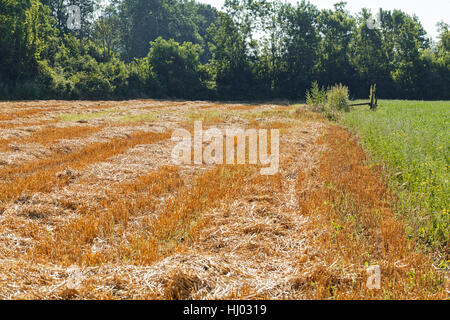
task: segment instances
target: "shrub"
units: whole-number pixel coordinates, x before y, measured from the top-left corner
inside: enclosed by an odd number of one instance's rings
[[[104,63],[100,64],[99,66],[104,78],[108,80],[111,86],[111,91],[114,97],[122,97],[120,98],[126,97],[128,93],[128,89],[129,85],[128,86],[129,71],[124,62],[123,62],[116,58],[112,58],[111,61]]]
[[[136,59],[127,66],[129,70],[128,85],[128,97],[141,97],[146,98],[150,97],[155,98],[159,98],[163,97],[163,89],[157,78],[157,74],[153,71],[148,59],[150,58],[146,57],[141,59]]]
[[[327,99],[325,106],[324,104],[323,112],[326,117],[331,120],[338,120],[341,118],[342,112],[349,112],[349,92],[347,87],[341,84],[339,84],[334,86],[328,90],[326,95]]]
[[[107,98],[111,95],[113,89],[109,81],[103,77],[97,74],[89,74],[82,72],[74,75],[71,79],[74,84],[74,94],[76,98],[86,99],[90,99]]]
[[[150,43],[151,47],[147,57],[152,71],[154,71],[161,86],[166,96],[170,96],[180,98],[197,98],[199,92],[203,90],[201,65],[199,57],[203,51],[199,45],[188,42],[180,44],[172,39],[165,41],[162,37],[158,37],[155,41]]]
[[[349,94],[348,87],[345,86],[341,84],[339,84],[332,87],[332,88],[327,91],[327,101],[326,105],[332,109],[340,111],[344,111],[348,112],[349,110]]]
[[[320,89],[318,84],[315,80],[312,84],[311,89],[306,91],[306,101],[308,105],[313,106],[323,106],[326,102],[327,95],[326,91],[323,87],[321,88]]]
[[[48,65],[48,61],[44,60],[45,61],[38,61],[38,75],[37,79],[39,83],[42,88],[43,98],[54,97],[57,93],[56,89],[57,85],[58,77],[57,73]]]

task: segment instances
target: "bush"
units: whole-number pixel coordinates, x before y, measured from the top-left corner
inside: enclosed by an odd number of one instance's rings
[[[327,102],[326,104],[329,108],[340,111],[344,111],[348,112],[349,110],[349,94],[348,87],[345,86],[341,84],[339,84],[332,87],[332,88],[327,91]]]
[[[308,105],[313,106],[324,106],[326,102],[327,96],[326,90],[322,87],[320,89],[318,84],[315,80],[312,84],[311,89],[306,91],[306,101]]]
[[[129,71],[125,63],[116,58],[112,58],[110,62],[103,63],[99,65],[102,74],[104,78],[108,80],[111,86],[111,91],[114,97],[118,97],[123,98],[128,95],[128,88],[129,86],[128,81],[129,75]]]
[[[202,75],[201,65],[199,57],[202,53],[202,49],[199,45],[188,42],[180,44],[172,39],[165,41],[162,37],[158,37],[155,41],[150,43],[151,47],[147,57],[152,71],[156,74],[158,82],[161,84],[165,96],[181,98],[197,98],[200,92],[204,91],[204,87],[202,81]]]
[[[140,59],[136,59],[129,64],[128,65],[129,72],[128,83],[128,97],[155,98],[159,98],[163,97],[163,90],[157,78],[157,76],[150,65],[148,57]]]
[[[109,98],[111,94],[113,89],[109,81],[101,76],[97,74],[87,74],[83,72],[74,75],[71,80],[73,81],[74,85],[74,90],[73,90],[75,98],[88,99],[97,99],[101,98],[104,99]]]
[[[326,94],[327,100],[323,110],[324,115],[331,120],[338,120],[341,116],[343,111],[348,112],[349,110],[349,92],[347,87],[341,84],[338,84],[329,89]]]

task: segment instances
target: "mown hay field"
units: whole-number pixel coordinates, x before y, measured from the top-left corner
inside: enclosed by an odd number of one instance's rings
[[[328,121],[307,107],[270,104],[221,104],[198,101],[131,100],[127,101],[45,101],[0,103],[0,299],[15,299],[445,299],[448,293],[446,274],[435,266],[434,256],[418,248],[416,237],[409,237],[407,223],[394,212],[398,200],[385,180],[384,169],[368,160],[357,138],[341,127]],[[193,131],[194,121],[202,121],[204,128],[277,128],[280,133],[280,161],[278,174],[266,176],[260,174],[260,165],[174,165],[170,154],[175,144],[171,137],[177,127]],[[381,268],[380,288],[369,288],[367,267],[377,265]]]

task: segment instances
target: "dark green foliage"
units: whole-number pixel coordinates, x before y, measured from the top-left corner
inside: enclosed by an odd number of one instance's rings
[[[160,37],[151,43],[151,47],[148,56],[149,63],[156,75],[157,79],[163,90],[163,95],[166,96],[194,98],[201,96],[202,88],[199,56],[201,52],[200,46],[185,41],[182,46],[172,39],[167,41]]]
[[[96,8],[101,1],[102,0],[40,0],[41,3],[47,6],[50,10],[50,12],[56,21],[55,27],[57,28],[61,36],[65,34],[70,34],[79,38],[84,39],[89,38],[94,26],[94,13]],[[80,13],[81,25],[79,29],[70,30],[67,25],[69,17],[68,7],[71,5],[77,5],[80,9]]]
[[[317,78],[317,69],[319,61],[319,57],[320,39],[318,26],[319,12],[316,7],[303,1],[296,7],[287,4],[281,11],[281,19],[286,21],[285,32],[281,45],[287,49],[281,57],[281,72],[279,76],[279,95],[286,96],[294,98],[303,97],[301,94],[309,87],[312,79]]]
[[[74,98],[93,99],[145,97],[169,97],[191,99],[303,99],[305,92],[313,81],[326,88],[339,83],[349,87],[353,98],[366,98],[368,87],[377,82],[379,96],[383,98],[427,99],[450,99],[450,38],[449,25],[443,22],[439,23],[440,39],[436,44],[431,43],[418,19],[399,10],[380,12],[380,24],[376,30],[366,25],[371,13],[364,9],[354,17],[347,11],[344,3],[337,3],[333,9],[321,10],[304,0],[295,5],[275,0],[226,0],[222,13],[210,6],[190,0],[112,0],[103,8],[97,7],[104,2],[96,0],[0,0],[0,99]],[[67,29],[67,6],[76,4],[81,8],[81,30]]]
[[[186,41],[199,44],[208,52],[207,44],[204,39],[206,34],[206,30],[212,22],[216,19],[217,11],[210,6],[196,3],[192,1],[164,0],[124,0],[117,4],[117,15],[120,21],[120,25],[117,29],[123,46],[123,52],[124,58],[128,61],[146,56],[149,50],[149,43],[159,37],[167,39],[172,39],[181,43]]]
[[[217,25],[210,28],[210,33],[213,34],[211,48],[213,58],[210,64],[210,69],[215,78],[218,94],[222,97],[246,98],[251,96],[251,88],[253,77],[249,55],[249,49],[247,45],[248,35],[242,33],[239,29],[243,27],[236,24],[228,14],[221,13]]]
[[[311,106],[324,106],[326,102],[327,98],[327,94],[326,90],[322,87],[323,88],[319,88],[318,82],[314,81],[311,86],[311,89],[306,91],[306,103]]]
[[[0,87],[6,97],[31,98],[40,98],[40,92],[39,84],[34,80],[35,76],[38,72],[38,61],[45,56],[46,48],[54,39],[55,33],[51,25],[51,21],[48,8],[35,0],[2,0],[0,3]]]

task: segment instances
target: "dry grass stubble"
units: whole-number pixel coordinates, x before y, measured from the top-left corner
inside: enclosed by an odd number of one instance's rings
[[[258,167],[246,165],[205,168],[173,167],[167,164],[170,132],[139,132],[149,124],[144,121],[119,130],[134,130],[124,136],[110,137],[107,141],[88,143],[73,153],[56,152],[37,160],[0,168],[0,237],[0,298],[55,299],[226,299],[304,299],[416,298],[445,299],[443,276],[435,270],[428,256],[415,251],[414,240],[408,240],[402,221],[395,216],[391,208],[395,199],[386,187],[380,169],[369,166],[361,149],[349,133],[325,121],[318,115],[302,108],[290,112],[286,107],[233,105],[222,106],[200,102],[130,101],[125,102],[71,102],[51,111],[80,112],[116,107],[129,109],[129,115],[140,114],[142,109],[158,109],[159,118],[150,125],[163,128],[190,127],[185,115],[199,108],[217,111],[219,117],[206,117],[204,125],[227,126],[233,124],[263,128],[275,127],[281,130],[280,173],[269,177],[260,176]],[[29,138],[48,145],[66,133],[87,142],[94,132],[44,129],[48,131],[48,137],[37,132]],[[380,264],[382,272],[382,290],[369,290],[366,286],[366,265]],[[103,125],[117,130],[122,125],[100,119],[90,123],[90,129]],[[39,115],[41,121],[51,117],[39,112],[29,112],[25,117]],[[153,161],[135,160],[150,154],[154,156]],[[57,199],[58,206],[51,208],[59,192],[65,199]]]

